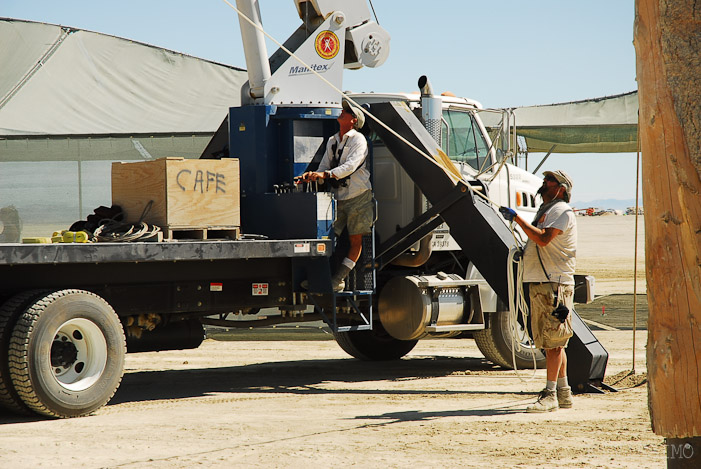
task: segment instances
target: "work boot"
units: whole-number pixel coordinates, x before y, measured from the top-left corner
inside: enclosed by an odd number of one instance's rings
[[[541,391],[539,395],[538,400],[533,404],[527,407],[527,412],[543,412],[554,411],[559,408],[558,402],[555,390],[549,390],[546,388]]]
[[[348,276],[352,269],[345,265],[341,264],[336,272],[332,277],[331,281],[332,285],[333,292],[339,292],[345,290],[345,280],[347,276]]]
[[[568,387],[562,387],[557,389],[557,396],[558,404],[560,408],[572,408],[573,406],[571,387],[567,386]]]

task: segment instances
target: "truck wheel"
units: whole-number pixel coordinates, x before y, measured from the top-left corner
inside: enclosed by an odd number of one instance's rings
[[[125,336],[119,319],[109,304],[97,295],[82,290],[61,290],[42,297],[29,306],[20,316],[14,328],[10,343],[9,356],[10,374],[17,393],[28,407],[39,414],[56,417],[73,417],[86,415],[106,404],[116,392],[123,375],[126,346]]]
[[[18,318],[37,298],[46,293],[41,291],[34,290],[20,293],[7,299],[0,307],[0,406],[12,412],[24,415],[28,415],[32,413],[30,409],[26,406],[16,391],[12,382],[10,372],[8,351],[13,329],[16,323]]]
[[[384,329],[380,323],[375,323],[372,330],[337,332],[334,333],[335,340],[344,351],[355,358],[372,361],[393,360],[399,359],[411,351],[419,340],[411,340],[405,341],[396,339],[390,336]]]
[[[513,347],[512,332],[509,326],[509,311],[499,311],[491,314],[490,328],[473,332],[473,336],[477,346],[487,359],[497,365],[506,368],[513,369],[513,362],[512,351]],[[545,368],[545,356],[541,350],[536,348],[521,338],[525,332],[518,324],[519,337],[514,338],[518,346],[515,355],[517,369],[533,368],[533,354],[535,354],[536,368]]]

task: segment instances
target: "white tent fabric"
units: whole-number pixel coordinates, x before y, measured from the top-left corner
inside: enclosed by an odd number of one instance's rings
[[[0,136],[129,134],[162,133],[214,132],[227,114],[228,107],[240,105],[240,87],[248,79],[245,71],[152,46],[103,34],[54,25],[4,18],[0,20]]]
[[[597,153],[636,152],[637,146],[638,99],[636,91],[619,95],[567,103],[516,108],[514,112],[516,122],[517,134],[525,139],[529,152],[547,152],[552,149],[552,153]]]

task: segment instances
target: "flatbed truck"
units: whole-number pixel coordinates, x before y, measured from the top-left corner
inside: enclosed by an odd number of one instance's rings
[[[366,2],[314,1],[295,0],[303,24],[285,44],[297,53],[277,51],[268,62],[260,31],[260,20],[254,1],[238,0],[250,81],[242,89],[242,106],[234,107],[200,158],[239,158],[241,170],[241,239],[27,245],[0,243],[0,405],[13,411],[59,417],[87,415],[107,403],[121,383],[126,352],[195,348],[203,341],[205,325],[257,327],[276,323],[324,320],[341,347],[353,357],[369,360],[398,359],[410,352],[420,338],[471,336],[489,359],[502,366],[544,365],[544,356],[527,342],[527,322],[508,312],[511,254],[520,244],[486,198],[532,213],[538,178],[503,161],[477,114],[477,102],[434,96],[425,77],[420,78],[421,99],[405,96],[355,96],[367,113],[387,122],[389,128],[371,120],[367,126],[376,151],[370,155],[377,208],[375,229],[363,239],[363,253],[345,291],[333,292],[330,275],[343,249],[343,238],[335,238],[330,227],[335,203],[327,192],[293,186],[294,178],[317,165],[340,110],[340,92],[320,90],[313,74],[321,72],[339,85],[342,67],[380,66],[389,51],[389,35],[371,20]],[[602,379],[608,354],[579,320],[570,361],[583,371],[571,381],[585,386]],[[463,145],[453,163],[441,148],[444,143],[452,156],[456,140],[466,142],[470,134],[472,146]],[[456,111],[470,125],[442,125]],[[272,308],[279,312],[261,317],[257,311]]]

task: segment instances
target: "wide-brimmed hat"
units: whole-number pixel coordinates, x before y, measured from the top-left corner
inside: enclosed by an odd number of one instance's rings
[[[565,172],[561,170],[557,170],[555,171],[546,171],[542,174],[545,176],[550,176],[554,178],[564,187],[565,187],[566,195],[565,201],[569,202],[571,198],[571,193],[573,185],[572,179]]]
[[[357,129],[361,129],[364,125],[365,121],[365,117],[363,113],[359,108],[354,106],[350,104],[350,102],[344,99],[342,105],[343,110],[347,111],[357,119],[357,121],[354,127]]]

